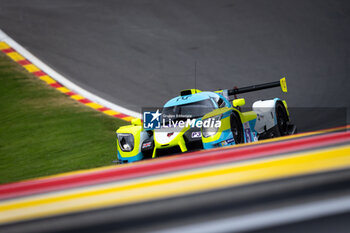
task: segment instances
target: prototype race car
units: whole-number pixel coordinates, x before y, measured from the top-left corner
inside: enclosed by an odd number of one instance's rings
[[[170,100],[165,104],[160,113],[158,108],[156,112],[144,112],[143,123],[140,118],[133,120],[131,125],[121,127],[116,131],[117,135],[117,153],[120,163],[134,162],[146,158],[154,158],[159,156],[201,149],[207,149],[257,141],[259,140],[294,134],[297,128],[291,123],[286,101],[277,98],[270,100],[260,100],[253,103],[252,111],[241,112],[241,106],[245,106],[245,99],[241,98],[237,99],[236,95],[248,92],[271,88],[280,86],[283,92],[287,92],[287,87],[285,77],[279,81],[246,87],[215,91],[213,92],[194,89],[189,89],[181,91],[180,95]],[[230,96],[235,96],[231,103]],[[146,120],[146,113],[151,117]]]

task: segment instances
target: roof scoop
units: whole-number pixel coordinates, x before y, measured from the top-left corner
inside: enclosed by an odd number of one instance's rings
[[[186,90],[182,90],[180,93],[180,96],[192,95],[193,94],[200,93],[201,91],[197,89],[184,89]]]

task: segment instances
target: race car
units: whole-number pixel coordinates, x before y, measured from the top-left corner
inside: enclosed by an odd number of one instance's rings
[[[117,150],[118,160],[122,163],[132,162],[148,158],[155,158],[160,156],[202,149],[207,149],[243,143],[247,143],[270,138],[293,134],[296,132],[296,127],[291,123],[286,101],[277,98],[270,100],[260,100],[253,103],[252,111],[242,112],[241,107],[245,105],[245,99],[236,97],[238,94],[270,88],[277,87],[281,87],[283,92],[287,92],[286,78],[279,79],[279,81],[246,87],[214,91],[201,91],[197,89],[188,89],[180,92],[180,96],[173,98],[164,105],[160,113],[158,108],[156,112],[143,112],[144,117],[143,122],[139,119],[133,120],[131,125],[121,127],[116,131],[117,135]],[[147,120],[145,113],[151,117]],[[233,101],[229,98],[233,96]]]

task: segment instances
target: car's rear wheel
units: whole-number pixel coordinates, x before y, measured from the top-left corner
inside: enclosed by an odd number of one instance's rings
[[[281,136],[288,135],[288,126],[289,118],[287,114],[286,110],[284,106],[281,102],[277,102],[275,107],[276,113],[277,124],[278,130]]]
[[[236,144],[239,144],[244,142],[244,140],[243,129],[241,121],[239,117],[236,113],[232,113],[231,116],[231,131],[233,135]]]

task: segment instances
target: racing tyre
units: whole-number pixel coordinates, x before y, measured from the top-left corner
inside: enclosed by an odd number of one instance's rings
[[[231,120],[230,118],[231,126],[231,131],[233,135],[236,144],[238,144],[243,143],[244,141],[243,129],[241,121],[239,117],[236,113],[232,113],[234,114],[231,114]]]
[[[288,135],[288,126],[289,118],[287,114],[286,110],[284,106],[281,102],[277,102],[275,107],[276,113],[277,125],[280,136]]]

